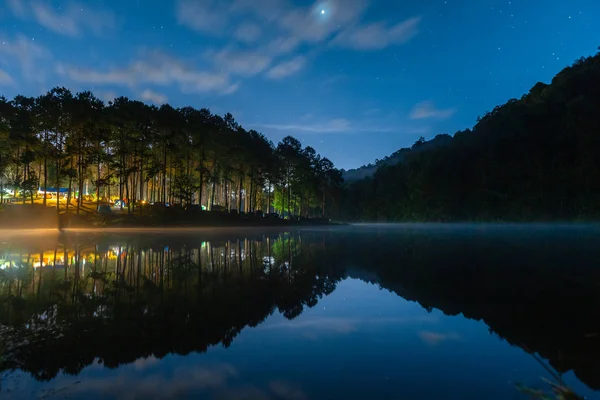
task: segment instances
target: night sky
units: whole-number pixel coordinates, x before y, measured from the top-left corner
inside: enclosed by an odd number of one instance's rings
[[[0,0],[0,93],[10,98],[17,94],[36,96],[55,86],[68,86],[72,91],[91,90],[106,102],[119,94],[157,104],[168,102],[174,106],[207,107],[216,114],[231,112],[244,127],[261,131],[276,143],[283,137],[291,134],[329,158],[340,168],[351,168],[372,162],[416,141],[421,136],[427,138],[472,126],[478,116],[509,99],[519,97],[538,81],[548,82],[556,73],[579,57],[595,54],[600,42],[600,0],[523,0],[501,1],[479,0],[372,0],[325,0],[321,2],[282,0],[126,0],[84,1]]]

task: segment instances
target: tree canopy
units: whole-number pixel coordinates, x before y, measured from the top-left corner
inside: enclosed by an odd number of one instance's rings
[[[52,188],[68,188],[68,199],[76,198],[78,213],[85,194],[95,198],[97,202],[113,197],[125,200],[130,211],[141,201],[187,205],[202,205],[209,210],[214,208],[248,212],[260,211],[309,217],[330,214],[340,195],[341,174],[328,159],[322,157],[311,147],[303,148],[298,140],[288,135],[276,146],[260,132],[244,129],[229,112],[223,116],[213,114],[207,109],[196,109],[192,107],[175,108],[167,104],[157,108],[122,96],[106,104],[88,91],[74,94],[66,88],[58,87],[37,98],[18,96],[11,100],[0,96],[0,197],[11,196],[33,202],[34,193]]]

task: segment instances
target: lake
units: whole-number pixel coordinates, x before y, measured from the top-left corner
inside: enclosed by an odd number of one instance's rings
[[[600,398],[600,225],[413,225],[338,226],[288,231],[261,229],[142,232],[77,232],[12,235],[4,232],[0,240],[0,399],[160,399],[164,398],[249,399],[529,399],[517,388],[551,391],[547,380],[565,385],[589,399]]]

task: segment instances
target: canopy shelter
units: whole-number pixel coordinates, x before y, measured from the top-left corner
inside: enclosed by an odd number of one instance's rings
[[[48,187],[50,188],[46,188],[46,193],[49,194],[54,194],[58,196],[58,194],[65,195],[67,195],[69,190],[68,188],[54,188]],[[43,195],[45,191],[44,192],[44,188],[39,188],[38,190],[38,194],[41,195]]]

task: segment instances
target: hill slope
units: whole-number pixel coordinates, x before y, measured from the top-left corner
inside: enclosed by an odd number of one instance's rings
[[[520,99],[514,99],[484,115],[471,130],[460,131],[439,146],[425,144],[419,150],[419,142],[410,150],[402,152],[401,162],[390,165],[381,165],[374,175],[351,183],[347,190],[344,208],[346,218],[352,220],[532,220],[594,218],[600,216],[600,53],[592,57],[582,58],[556,75],[550,85],[539,83]]]
[[[395,165],[405,160],[405,157],[410,154],[414,154],[424,150],[429,150],[436,147],[442,147],[447,145],[451,142],[452,136],[445,134],[441,134],[426,142],[423,137],[410,148],[403,148],[395,152],[381,160],[376,160],[375,164],[370,164],[359,168],[342,171],[342,175],[345,182],[351,182],[371,177],[376,173],[379,168]]]

